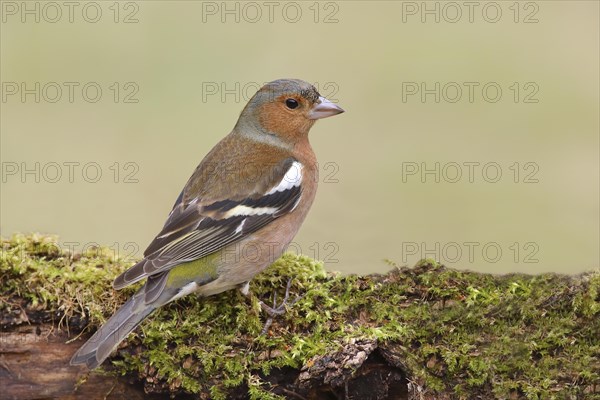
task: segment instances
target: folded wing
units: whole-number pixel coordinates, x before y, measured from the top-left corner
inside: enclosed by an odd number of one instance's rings
[[[285,214],[293,212],[302,195],[302,165],[293,158],[288,158],[270,168],[272,170],[250,185],[241,185],[230,190],[230,196],[224,196],[220,199],[207,201],[197,197],[192,197],[188,199],[184,190],[177,200],[162,230],[151,243],[144,253],[145,258],[115,279],[114,288],[119,289],[148,277],[155,277],[149,280],[149,284],[155,281],[155,285],[164,285],[167,271],[177,265],[199,259],[217,251],[255,232]],[[151,287],[147,287],[147,291],[160,292]],[[266,192],[260,188],[269,188]]]

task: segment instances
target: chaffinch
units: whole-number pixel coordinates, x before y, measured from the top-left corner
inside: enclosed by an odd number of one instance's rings
[[[253,277],[279,258],[298,231],[314,200],[318,179],[316,158],[308,140],[308,133],[316,120],[345,112],[340,107],[321,96],[313,86],[301,80],[283,79],[268,83],[253,96],[243,110],[233,130],[209,152],[193,173],[175,203],[163,228],[144,252],[144,258],[114,280],[114,289],[120,289],[146,278],[144,286],[121,307],[72,357],[71,365],[86,364],[90,369],[99,366],[117,346],[142,320],[159,307],[194,292],[202,296],[210,296],[236,287],[247,293],[248,283]]]

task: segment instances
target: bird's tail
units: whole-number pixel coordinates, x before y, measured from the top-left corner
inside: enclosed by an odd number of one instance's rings
[[[117,346],[131,331],[135,329],[140,322],[156,309],[156,305],[145,304],[144,299],[144,293],[142,289],[131,298],[100,328],[95,333],[73,356],[70,362],[71,365],[85,364],[91,369],[95,368],[103,362]]]

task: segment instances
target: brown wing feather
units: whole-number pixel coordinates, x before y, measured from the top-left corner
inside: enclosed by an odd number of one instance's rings
[[[142,279],[168,270],[179,264],[196,260],[217,251],[230,244],[258,230],[285,213],[292,211],[299,200],[302,192],[301,184],[267,195],[266,193],[280,182],[296,160],[290,156],[275,164],[261,167],[263,173],[255,176],[255,180],[249,180],[250,174],[239,168],[238,177],[243,175],[244,179],[236,185],[232,185],[232,174],[237,174],[233,169],[219,176],[230,183],[228,192],[231,196],[226,196],[221,186],[221,196],[211,192],[212,196],[205,198],[199,197],[191,198],[189,194],[193,192],[205,192],[196,186],[203,182],[210,186],[215,184],[214,176],[208,180],[206,173],[207,162],[203,161],[190,180],[179,197],[162,230],[151,243],[144,253],[145,258],[115,279],[113,286],[118,289],[129,285]],[[254,215],[228,215],[237,206],[263,208],[277,212]]]

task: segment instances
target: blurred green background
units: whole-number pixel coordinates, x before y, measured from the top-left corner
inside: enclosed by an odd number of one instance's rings
[[[60,242],[77,250],[94,243],[112,246],[118,253],[139,255],[161,227],[177,195],[200,160],[232,128],[242,107],[262,83],[286,76],[312,81],[322,94],[339,103],[347,113],[318,123],[311,132],[311,141],[321,164],[320,188],[315,204],[294,244],[294,250],[324,260],[328,269],[358,273],[384,272],[389,268],[384,259],[408,266],[425,256],[455,267],[496,273],[553,271],[573,274],[599,265],[599,3],[594,1],[478,2],[472,3],[367,1],[299,2],[104,1],[63,3],[1,1],[1,156],[2,162],[1,235],[34,231],[60,234]]]

